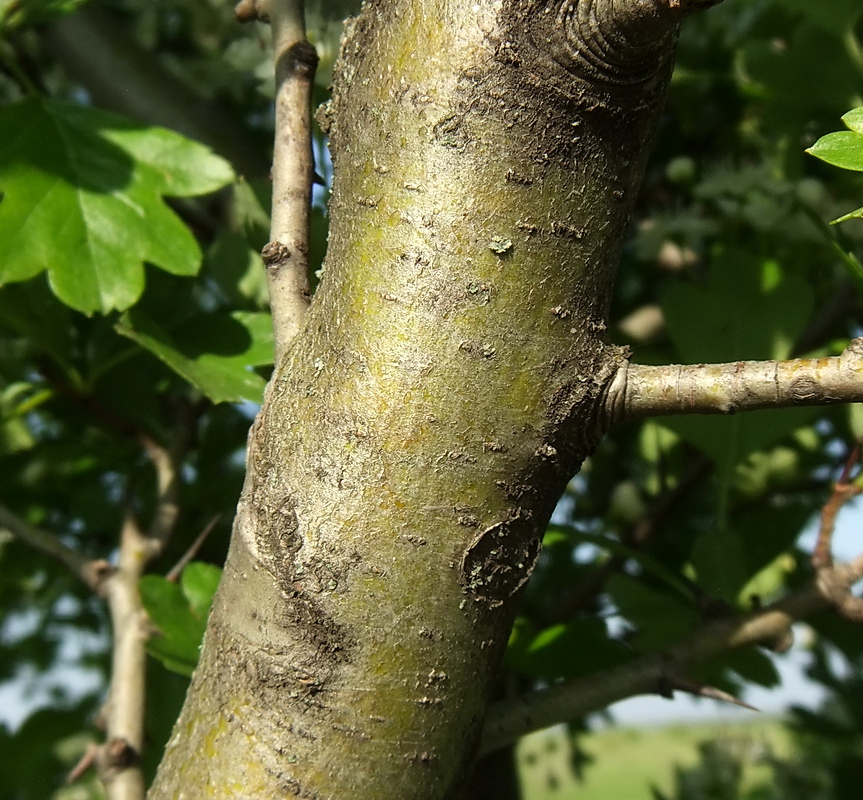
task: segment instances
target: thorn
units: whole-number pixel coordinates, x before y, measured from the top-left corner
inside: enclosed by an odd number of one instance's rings
[[[665,678],[664,685],[660,687],[659,693],[667,697],[673,695],[673,691],[678,690],[699,697],[703,697],[723,702],[760,713],[759,709],[722,690],[680,677]],[[664,687],[670,694],[664,694],[662,690]]]
[[[71,784],[80,778],[91,767],[95,764],[97,754],[99,747],[94,743],[90,742],[79,760],[68,774],[65,780],[65,784]]]

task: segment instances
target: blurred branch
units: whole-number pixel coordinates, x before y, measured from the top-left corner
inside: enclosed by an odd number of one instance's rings
[[[4,506],[0,504],[0,527],[7,529],[11,534],[26,544],[60,562],[97,594],[104,594],[104,585],[111,572],[111,566],[104,560],[90,560],[65,544],[55,535],[30,525],[16,515]]]
[[[648,366],[630,364],[622,366],[608,390],[605,408],[613,421],[635,418],[674,414],[737,413],[741,411],[796,406],[811,406],[863,401],[863,339],[852,340],[839,357],[815,359],[797,359],[786,361],[754,361],[719,364]]]
[[[179,514],[179,480],[178,467],[174,454],[146,433],[140,433],[139,438],[142,447],[147,454],[155,470],[157,483],[157,505],[151,524],[148,539],[151,547],[156,551],[161,550],[174,527]]]
[[[770,605],[739,617],[714,619],[675,646],[663,652],[640,657],[628,663],[595,675],[557,685],[493,704],[488,711],[479,753],[486,753],[509,744],[524,734],[597,711],[623,699],[640,694],[658,693],[686,679],[686,672],[693,667],[730,650],[779,639],[793,623],[829,606],[816,579],[805,586]],[[863,556],[850,563],[830,568],[831,581],[847,590],[863,575]]]
[[[106,584],[106,596],[111,618],[113,638],[110,688],[105,712],[107,742],[100,746],[95,760],[108,800],[143,800],[145,789],[140,757],[144,742],[145,681],[147,621],[138,590],[138,583],[153,551],[153,542],[139,528],[131,513],[127,512],[122,528],[117,569]]]
[[[859,622],[863,621],[863,599],[851,594],[850,587],[836,580],[833,568],[832,541],[836,517],[843,506],[860,494],[863,489],[858,483],[849,482],[852,471],[860,456],[860,441],[852,449],[839,480],[834,485],[832,493],[823,507],[818,537],[812,556],[811,561],[821,593],[840,614],[850,620]]]
[[[180,81],[160,64],[156,56],[139,45],[128,32],[128,24],[101,6],[89,4],[73,13],[65,15],[47,31],[53,52],[71,75],[85,88],[96,105],[130,116],[148,124],[165,126],[208,145],[231,162],[237,170],[248,178],[266,176],[269,166],[261,144],[243,125],[236,114],[202,97]]]
[[[261,253],[266,266],[274,332],[276,365],[300,328],[310,297],[308,277],[308,260],[311,193],[314,169],[311,139],[311,94],[318,57],[314,47],[306,41],[303,0],[269,0],[267,7],[273,34],[276,77],[275,138],[272,173],[273,195],[270,240]]]

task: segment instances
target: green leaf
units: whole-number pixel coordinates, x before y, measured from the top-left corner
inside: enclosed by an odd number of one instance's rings
[[[26,420],[26,415],[50,399],[54,393],[27,381],[19,381],[6,386],[0,392],[0,456],[30,449],[36,445],[36,440]]]
[[[805,327],[812,309],[812,292],[807,282],[794,275],[784,275],[780,265],[772,260],[758,261],[744,251],[730,250],[715,257],[711,263],[707,287],[681,281],[671,284],[663,295],[662,305],[671,338],[686,363],[725,362],[750,359],[783,359],[788,357],[796,339]]]
[[[234,307],[251,305],[256,308],[265,308],[268,302],[268,294],[266,272],[259,252],[252,249],[242,235],[228,231],[223,231],[216,238],[206,254],[204,275],[209,278],[227,303]]]
[[[71,326],[72,312],[58,303],[51,293],[45,281],[36,280],[0,287],[0,328],[6,328],[25,338],[28,344],[41,355],[46,353],[64,370],[69,368],[74,334]]]
[[[556,625],[542,630],[532,637],[523,633],[515,639],[507,654],[507,661],[511,667],[522,673],[545,678],[573,678],[599,672],[625,662],[631,658],[631,652],[620,644],[609,638],[604,621],[598,618],[584,618],[565,624]]]
[[[241,176],[234,185],[232,209],[235,220],[242,228],[248,240],[253,243],[262,246],[267,242],[270,226],[270,215],[265,205],[269,200],[269,181],[265,186],[256,182],[254,186]]]
[[[190,607],[198,618],[206,620],[210,607],[221,577],[222,570],[215,566],[204,562],[191,562],[183,570],[180,581],[181,587]]]
[[[195,275],[200,265],[201,252],[191,232],[161,197],[209,193],[233,180],[230,166],[203,146],[170,131],[142,126],[127,119],[90,108],[43,100],[28,100],[0,110],[0,271],[0,284],[26,280],[47,269],[52,290],[64,303],[87,314],[127,309],[140,297],[144,287],[144,261],[177,275]]]
[[[612,576],[607,585],[610,596],[621,613],[638,630],[631,643],[641,652],[650,652],[660,650],[676,642],[696,628],[698,621],[698,615],[692,603],[687,603],[675,595],[666,594],[647,587],[640,581],[628,575],[620,574]]]
[[[251,367],[271,364],[273,359],[272,326],[270,314],[244,312],[203,314],[197,315],[169,333],[137,309],[123,316],[116,326],[116,330],[148,350],[178,374],[195,386],[215,403],[248,401],[261,403],[265,381]]]
[[[692,599],[692,592],[685,582],[672,571],[648,554],[624,544],[618,540],[607,536],[587,533],[572,527],[557,525],[550,525],[547,529],[543,542],[544,548],[553,543],[554,537],[563,537],[568,541],[575,543],[592,544],[610,553],[635,561],[647,572],[664,583],[686,599]]]
[[[170,670],[189,676],[197,664],[200,647],[207,621],[193,612],[181,587],[160,576],[146,575],[138,582],[142,602],[150,620],[159,631],[158,635],[148,640],[146,649]]]
[[[780,265],[772,260],[758,261],[741,251],[729,251],[716,257],[711,266],[707,287],[703,288],[691,283],[675,282],[664,293],[662,305],[670,336],[683,360],[688,363],[714,363],[788,358],[795,341],[805,327],[813,306],[811,289],[805,281],[793,275],[784,275]],[[810,408],[759,411],[730,417],[710,416],[704,417],[678,416],[665,419],[663,424],[701,449],[726,473],[752,452],[768,446],[807,422],[816,412]]]
[[[780,676],[772,659],[762,651],[754,647],[746,647],[731,652],[721,659],[723,665],[733,670],[744,680],[769,688],[777,687],[781,682]]]
[[[850,130],[859,133],[863,133],[863,107],[858,107],[853,109],[842,116],[842,120]]]
[[[855,131],[841,131],[828,134],[820,138],[812,147],[808,148],[806,152],[834,166],[853,171],[863,171],[863,134]]]

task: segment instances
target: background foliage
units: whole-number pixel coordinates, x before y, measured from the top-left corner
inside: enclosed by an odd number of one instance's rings
[[[242,478],[244,439],[267,377],[272,347],[260,250],[267,237],[267,153],[272,132],[272,79],[265,28],[235,24],[230,4],[216,0],[0,0],[0,503],[91,557],[112,557],[125,509],[147,519],[153,510],[154,478],[140,441],[146,435],[182,453],[181,523],[167,551],[141,586],[152,621],[148,769],[157,763],[196,656],[217,565],[222,563]],[[610,334],[642,363],[721,361],[838,353],[861,328],[861,222],[827,223],[862,206],[863,180],[805,154],[850,109],[863,105],[863,25],[859,0],[728,0],[685,26],[668,106],[620,272]],[[863,413],[857,407],[760,412],[733,418],[672,418],[625,426],[607,437],[563,498],[511,641],[506,670],[517,685],[587,674],[674,643],[710,613],[772,599],[808,576],[808,556],[795,545],[863,431]],[[21,724],[0,727],[0,799],[96,797],[91,777],[64,788],[62,779],[98,731],[98,713],[107,675],[108,624],[102,604],[62,569],[0,531],[0,681],[27,691]],[[827,615],[813,621],[812,677],[830,690],[824,710],[795,714],[801,750],[788,764],[817,763],[825,798],[856,798],[863,765],[859,670],[863,657],[860,630]],[[697,677],[735,693],[748,683],[776,686],[778,673],[766,653],[752,648],[711,664]],[[316,100],[324,100],[343,18],[354,2],[309,3],[311,35],[321,57]],[[821,157],[852,169],[860,116],[851,117],[844,140],[819,144]],[[215,515],[216,526],[178,585],[164,575]],[[313,221],[312,268],[319,271],[327,237],[323,190]],[[124,53],[128,83],[119,94],[99,59],[110,50]],[[698,780],[680,775],[678,800],[742,796],[697,790]],[[703,772],[743,759],[718,745],[704,752]],[[96,31],[104,46],[80,56],[81,31]],[[330,177],[321,136],[317,133],[318,173]],[[225,124],[195,127],[200,114],[224,115]]]

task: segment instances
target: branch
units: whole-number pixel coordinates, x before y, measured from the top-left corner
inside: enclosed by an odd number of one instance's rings
[[[146,617],[138,590],[138,582],[153,551],[152,543],[136,524],[131,513],[127,513],[122,529],[118,566],[106,585],[106,597],[110,612],[113,634],[111,681],[105,713],[107,739],[96,756],[96,763],[108,800],[143,800],[145,788],[140,759],[144,741],[145,681],[146,652],[144,647],[147,637]]]
[[[732,649],[776,640],[786,632],[792,623],[830,605],[821,592],[818,579],[809,584],[771,605],[740,617],[719,619],[709,622],[682,642],[663,653],[651,654],[598,674],[529,693],[520,697],[495,703],[489,708],[480,747],[480,755],[510,744],[523,735],[558,723],[578,718],[634,695],[656,693],[678,685],[690,668]],[[847,589],[863,576],[863,557],[831,569],[832,580]]]
[[[832,541],[836,517],[843,506],[863,491],[858,482],[849,482],[850,475],[860,456],[860,441],[851,450],[839,480],[835,483],[833,491],[822,509],[821,520],[818,537],[811,559],[812,566],[816,573],[816,578],[821,594],[840,614],[849,620],[859,622],[863,621],[863,599],[852,594],[849,587],[836,579],[833,568]]]
[[[643,417],[676,414],[736,413],[741,411],[794,406],[811,406],[863,401],[863,337],[852,341],[840,356],[831,358],[738,362],[725,364],[650,366],[628,364],[621,367],[608,390],[605,407],[613,421]]]
[[[7,529],[11,534],[26,544],[60,562],[97,594],[103,594],[104,584],[111,572],[111,566],[104,560],[90,560],[65,544],[53,534],[30,525],[16,515],[4,506],[0,504],[0,527]]]
[[[267,270],[268,285],[274,328],[276,365],[301,326],[310,298],[308,275],[308,246],[312,183],[314,170],[311,142],[311,93],[318,57],[314,49],[306,40],[303,0],[272,0],[266,5],[273,33],[276,78],[275,119],[275,139],[272,174],[273,196],[270,240],[261,253]]]
[[[154,550],[153,542],[142,533],[129,515],[124,522],[117,567],[113,568],[104,560],[89,560],[64,544],[54,535],[29,525],[0,504],[0,524],[25,543],[61,562],[96,592],[105,598],[109,608],[114,636],[113,640],[111,682],[106,714],[107,741],[95,749],[73,771],[70,780],[74,780],[94,762],[97,766],[109,800],[144,800],[144,782],[140,764],[140,754],[143,747],[146,620],[138,591],[138,582]]]

